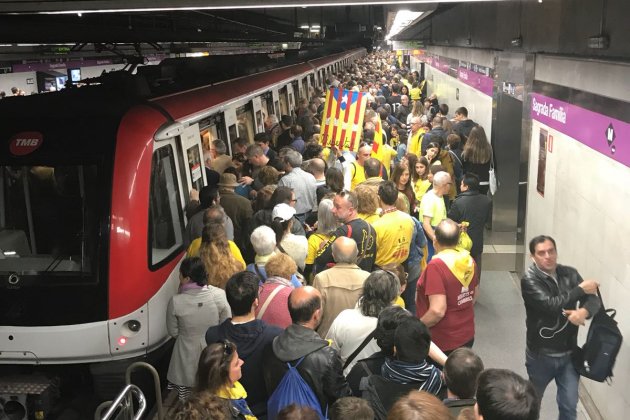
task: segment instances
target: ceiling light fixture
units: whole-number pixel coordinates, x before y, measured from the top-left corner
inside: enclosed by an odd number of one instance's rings
[[[270,9],[283,8],[294,8],[340,6],[373,5],[384,5],[419,4],[434,3],[434,0],[408,0],[396,1],[378,0],[362,2],[354,1],[335,2],[334,0],[318,3],[314,3],[300,4],[296,3],[288,4],[272,4],[265,2],[235,7],[234,5],[207,6],[165,7],[127,8],[97,9],[99,10],[63,10],[45,11],[37,12],[37,14],[67,14],[90,13],[115,13],[138,12],[184,11],[236,9],[261,9],[266,8]],[[442,3],[452,3],[461,2],[461,0],[443,0]],[[468,2],[484,2],[488,0],[468,0]]]
[[[397,12],[392,24],[388,34],[386,35],[385,40],[389,40],[409,26],[423,14],[423,12],[414,12],[406,10],[402,10]]]

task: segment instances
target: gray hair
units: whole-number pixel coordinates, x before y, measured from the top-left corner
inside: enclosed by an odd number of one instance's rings
[[[245,153],[247,158],[252,158],[258,156],[262,156],[264,153],[262,147],[257,144],[250,144],[247,148]]]
[[[272,124],[278,124],[279,122],[277,115],[271,114],[267,117]]]
[[[287,150],[284,154],[284,158],[285,162],[289,164],[292,168],[300,168],[302,163],[302,155],[298,152],[295,150]]]
[[[269,255],[273,253],[276,247],[276,235],[274,231],[270,227],[266,226],[260,226],[254,230],[250,236],[250,240],[257,256],[265,256]]]
[[[365,280],[363,288],[363,293],[359,301],[359,305],[361,312],[364,316],[377,317],[383,308],[391,305],[393,301],[398,295],[400,288],[400,283],[398,278],[391,273],[382,270],[378,270],[372,272]]]
[[[317,231],[322,234],[329,235],[335,231],[339,225],[335,217],[332,212],[333,206],[333,201],[330,199],[322,199],[318,207]]]
[[[215,150],[218,155],[222,155],[226,154],[227,150],[226,145],[222,140],[218,139],[212,141],[212,143],[215,148]]]
[[[433,185],[434,187],[438,187],[442,186],[446,184],[450,181],[450,176],[447,172],[441,171],[435,174],[433,178]]]

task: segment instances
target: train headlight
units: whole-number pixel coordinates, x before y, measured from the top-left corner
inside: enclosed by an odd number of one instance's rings
[[[141,330],[142,326],[141,322],[137,320],[129,320],[124,323],[121,327],[120,333],[121,331],[122,336],[128,338],[136,336],[139,332]]]
[[[141,327],[141,323],[139,321],[135,320],[130,320],[123,324],[123,327],[125,327],[129,329],[132,333],[136,333],[140,331]]]

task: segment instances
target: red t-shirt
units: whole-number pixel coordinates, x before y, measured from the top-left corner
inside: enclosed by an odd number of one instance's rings
[[[429,295],[446,295],[447,307],[444,317],[430,329],[433,342],[444,351],[453,350],[461,346],[474,338],[474,310],[473,298],[478,282],[478,276],[476,271],[468,288],[464,287],[442,260],[438,259],[432,259],[418,280],[416,295],[416,314],[420,319],[429,309]]]

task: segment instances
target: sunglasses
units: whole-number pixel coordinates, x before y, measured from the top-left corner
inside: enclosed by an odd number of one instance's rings
[[[231,342],[227,340],[221,340],[216,342],[223,345],[223,359],[230,358],[233,353],[234,353],[235,347],[234,343]]]

